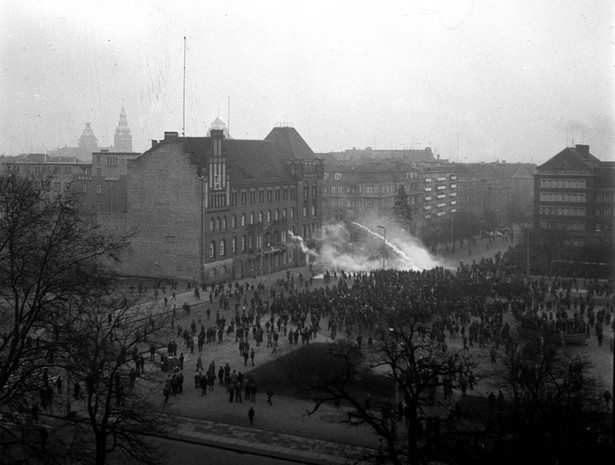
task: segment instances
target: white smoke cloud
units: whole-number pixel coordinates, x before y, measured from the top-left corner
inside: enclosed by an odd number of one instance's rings
[[[306,246],[302,238],[289,233],[291,239],[299,243],[309,262],[315,264],[318,269],[336,269],[350,272],[369,271],[383,268],[383,249],[385,241],[383,230],[375,225],[368,226],[357,223],[337,223],[323,225],[318,254]],[[413,270],[421,270],[443,265],[422,246],[418,240],[387,220],[386,233],[386,254],[384,262],[386,269]]]

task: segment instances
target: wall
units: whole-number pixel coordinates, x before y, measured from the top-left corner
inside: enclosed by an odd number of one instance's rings
[[[128,274],[200,280],[200,244],[199,240],[201,228],[201,180],[197,177],[195,166],[190,165],[188,155],[183,153],[183,142],[166,142],[159,144],[138,158],[129,162],[127,180],[127,191],[128,227],[133,228],[138,232],[131,242],[132,253],[125,254],[122,273]]]

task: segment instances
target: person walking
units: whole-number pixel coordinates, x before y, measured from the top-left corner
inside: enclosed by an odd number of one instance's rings
[[[250,423],[250,425],[253,425],[253,422],[255,414],[254,408],[251,406],[248,412],[248,416]]]
[[[273,392],[271,386],[269,386],[266,393],[267,395],[267,404],[271,406],[272,404],[272,400]]]

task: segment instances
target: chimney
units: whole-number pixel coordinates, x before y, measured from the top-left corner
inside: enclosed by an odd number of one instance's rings
[[[165,131],[164,134],[164,140],[167,141],[173,141],[178,139],[179,137],[178,132],[174,131]]]
[[[589,149],[590,146],[589,145],[577,144],[575,145],[577,152],[578,152],[583,155],[588,155],[590,154]]]
[[[158,141],[156,140],[151,140],[151,147],[154,148],[158,143]]]

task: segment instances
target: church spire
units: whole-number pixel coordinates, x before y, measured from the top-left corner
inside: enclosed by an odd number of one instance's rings
[[[118,125],[115,131],[114,138],[114,146],[113,150],[116,152],[132,152],[132,137],[130,129],[128,126],[127,121],[126,114],[124,106],[122,106],[121,109]]]

